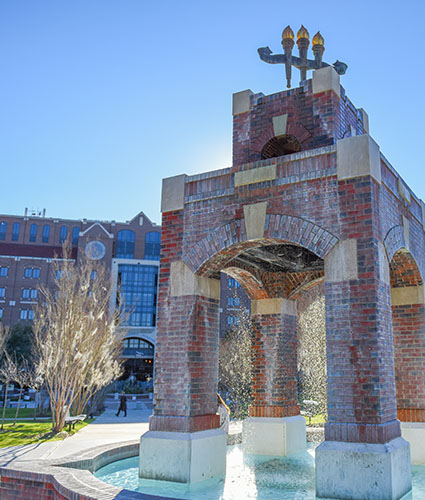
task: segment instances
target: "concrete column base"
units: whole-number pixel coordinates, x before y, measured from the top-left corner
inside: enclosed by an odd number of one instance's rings
[[[300,415],[290,417],[277,418],[267,417],[250,417],[243,421],[243,435],[242,440],[245,453],[264,455],[285,456],[306,449],[306,428],[305,419]]]
[[[227,434],[221,429],[210,430],[192,433],[153,431],[149,431],[141,436],[140,443],[139,477],[151,479],[187,483],[193,483],[225,475],[226,463],[226,456]]]
[[[316,448],[316,492],[317,498],[337,498],[341,500],[398,500],[411,490],[412,486],[409,443],[400,437],[385,444],[354,443],[350,442],[325,441]]]
[[[411,463],[417,465],[425,465],[425,422],[401,422],[401,428],[402,436],[405,440],[409,442],[410,446],[411,458]]]

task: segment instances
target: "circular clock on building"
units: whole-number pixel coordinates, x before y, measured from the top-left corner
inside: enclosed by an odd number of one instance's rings
[[[99,241],[91,241],[86,244],[85,249],[85,254],[89,259],[94,260],[99,260],[103,258],[105,256],[106,252],[106,248],[105,244]]]

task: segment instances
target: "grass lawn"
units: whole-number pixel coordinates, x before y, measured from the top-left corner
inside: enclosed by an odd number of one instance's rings
[[[14,427],[11,423],[5,423],[3,432],[0,432],[0,448],[34,443],[39,442],[62,440],[62,437],[58,437],[50,431],[52,425],[50,421],[19,421],[19,419]],[[93,421],[93,419],[86,419],[86,421],[77,423],[69,435],[73,434]]]
[[[33,418],[34,414],[34,408],[26,408],[20,407],[18,415],[18,419],[21,418]],[[6,418],[14,418],[16,413],[16,408],[6,408],[5,417]],[[3,409],[1,406],[0,411],[0,420],[3,413]],[[43,416],[51,416],[51,414],[50,410]]]
[[[319,414],[310,418],[305,416],[304,417],[308,426],[312,426],[313,427],[319,425],[323,425],[326,421],[323,415]]]

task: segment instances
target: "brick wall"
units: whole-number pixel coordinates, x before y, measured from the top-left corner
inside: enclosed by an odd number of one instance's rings
[[[0,480],[1,500],[69,500],[71,497],[65,497],[58,492],[52,483],[48,482],[46,477],[46,482],[33,480],[18,479],[2,476]],[[74,493],[72,498],[76,500],[89,500],[88,498]]]

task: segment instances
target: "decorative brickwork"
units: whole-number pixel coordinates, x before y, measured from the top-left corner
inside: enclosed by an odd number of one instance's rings
[[[250,272],[246,270],[242,269],[238,267],[229,267],[225,269],[226,274],[236,279],[241,285],[251,300],[268,298],[269,297],[265,289],[263,284]]]
[[[233,164],[231,168],[186,177],[183,210],[163,213],[162,253],[160,277],[157,359],[157,382],[152,429],[177,429],[177,424],[159,424],[160,419],[187,422],[178,428],[188,429],[213,426],[218,328],[215,332],[217,302],[202,296],[168,297],[170,262],[181,260],[198,276],[217,279],[223,269],[235,277],[254,300],[298,299],[304,291],[318,285],[324,289],[326,304],[328,399],[329,421],[326,425],[326,440],[385,443],[401,435],[397,417],[389,260],[396,254],[394,262],[402,271],[390,278],[393,286],[420,285],[413,277],[407,257],[396,252],[407,247],[421,270],[425,268],[425,242],[420,203],[383,156],[374,142],[356,136],[364,134],[364,113],[354,107],[341,88],[341,96],[332,91],[313,94],[311,80],[298,88],[268,96],[247,94],[243,110],[234,115],[233,142]],[[298,414],[296,387],[296,316],[286,313],[254,313],[254,400],[250,416],[283,416]],[[314,255],[316,261],[299,258],[306,266],[298,268],[281,266],[272,255],[284,244]],[[297,139],[301,152],[263,159],[264,145],[276,138]],[[417,416],[425,406],[411,400],[408,406],[398,409]],[[361,156],[361,170],[350,153],[344,159],[337,141],[344,139],[344,151],[354,151]],[[405,309],[394,322],[402,322],[411,311]],[[275,140],[275,149],[267,150],[270,157],[284,144]],[[200,361],[195,372],[189,366],[195,359]],[[190,423],[196,417],[200,423],[200,427]],[[411,363],[407,358],[401,364]]]

